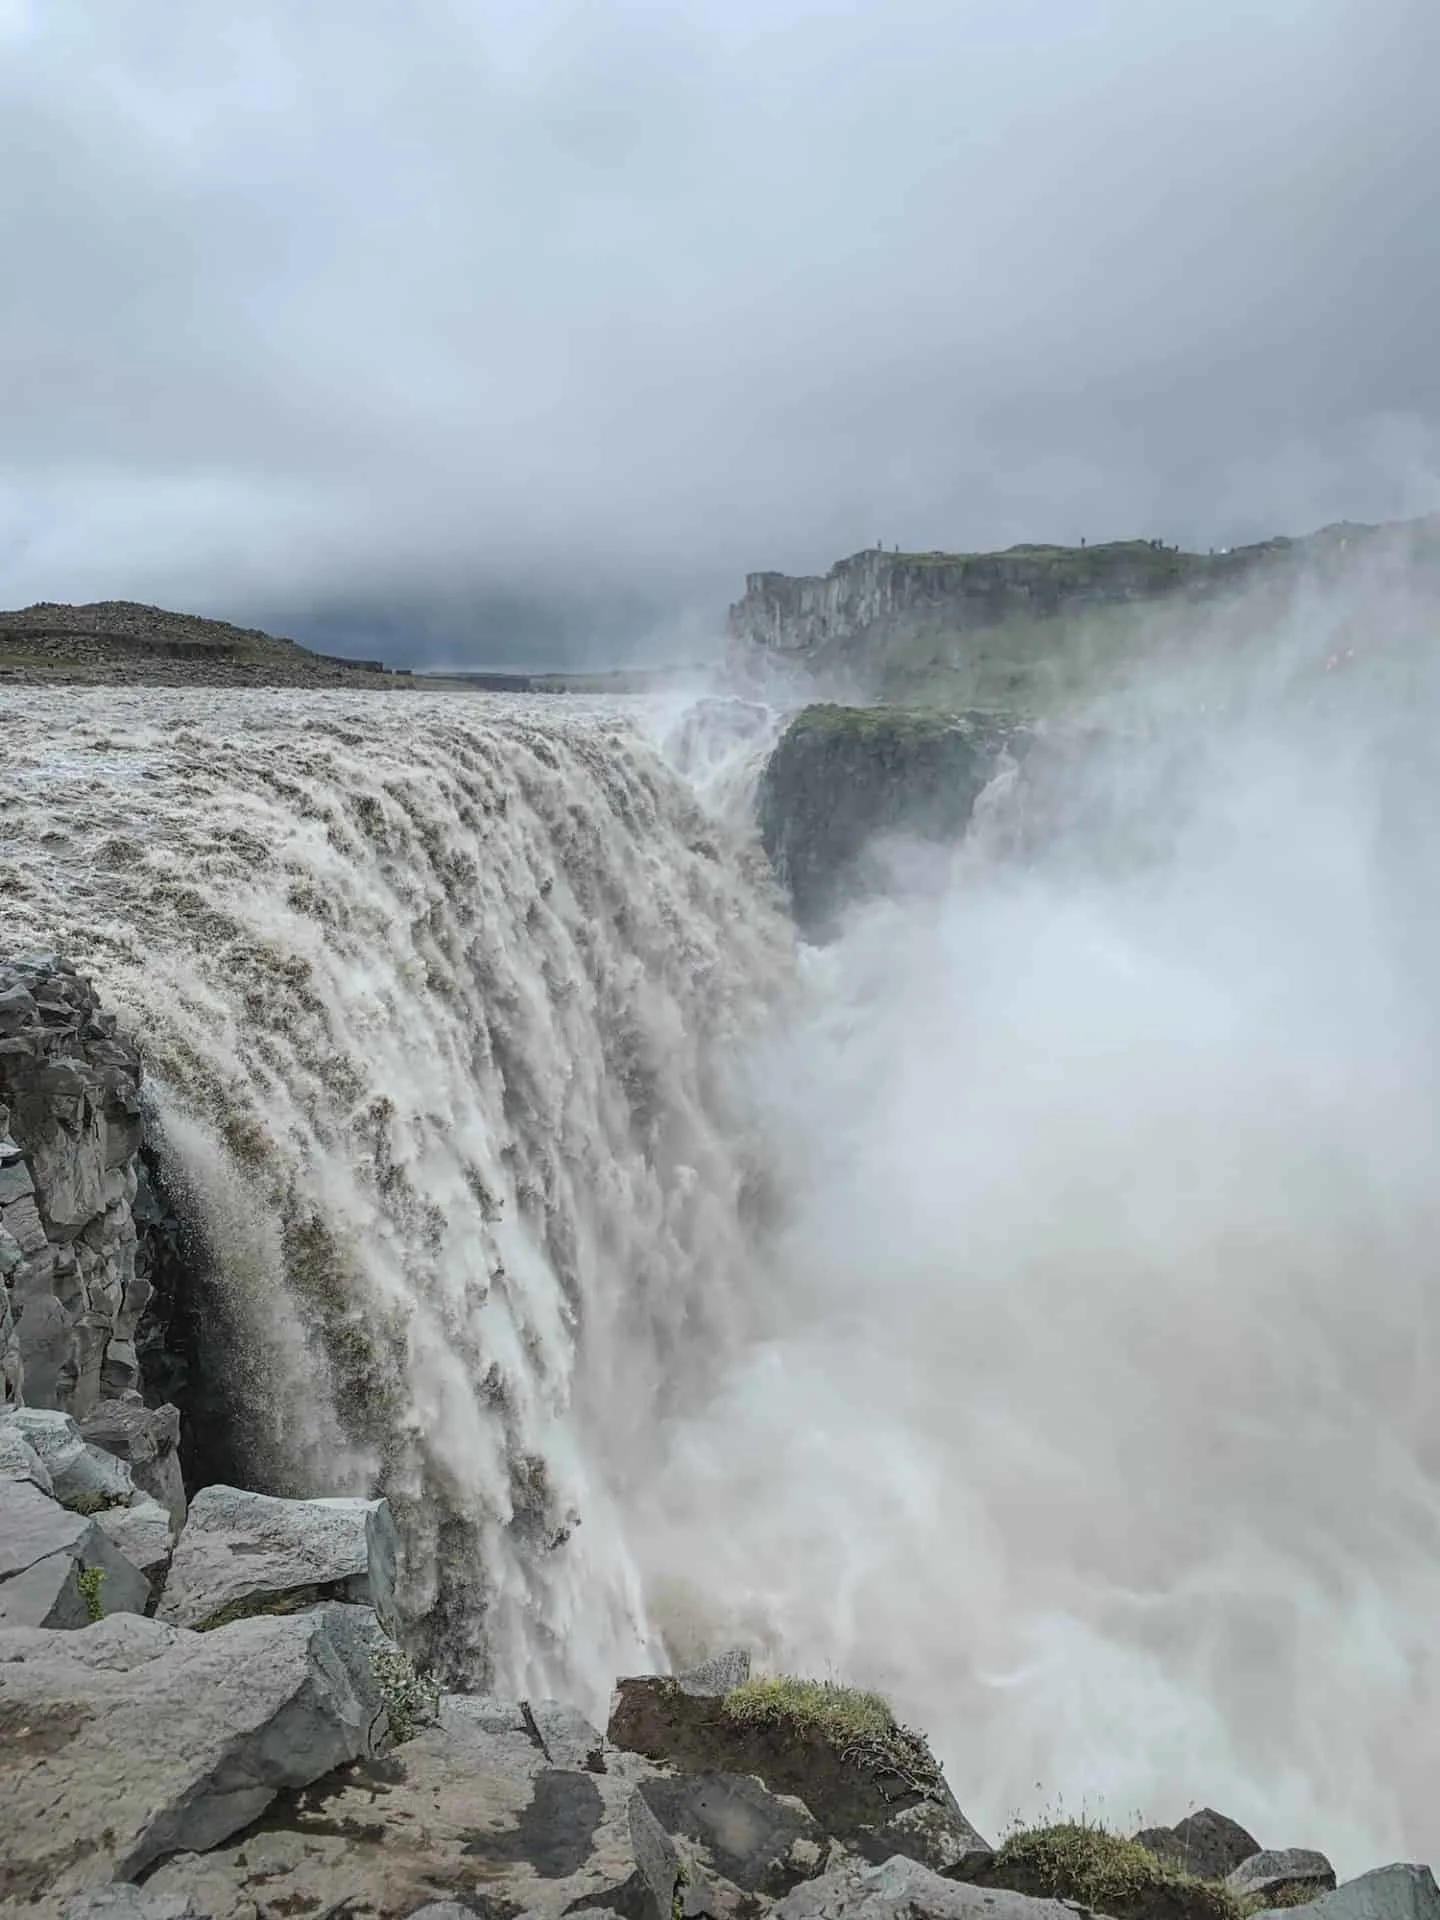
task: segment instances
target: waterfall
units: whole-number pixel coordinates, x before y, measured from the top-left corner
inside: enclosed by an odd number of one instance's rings
[[[206,1291],[238,1453],[258,1484],[291,1494],[386,1491],[403,1528],[404,1596],[418,1652],[454,1680],[603,1701],[615,1672],[661,1659],[616,1509],[667,1411],[701,1388],[740,1336],[750,1222],[764,1206],[764,1159],[747,1127],[735,1062],[790,972],[790,936],[756,850],[711,817],[623,714],[600,705],[473,697],[150,691],[7,695],[5,946],[62,949],[87,971],[144,1050],[160,1134],[210,1253]]]
[[[853,911],[832,946],[798,949],[743,817],[779,714],[757,701],[661,706],[416,695],[134,692],[7,695],[2,944],[65,947],[145,1047],[160,1133],[209,1251],[202,1278],[247,1472],[279,1492],[386,1490],[400,1519],[416,1650],[454,1680],[570,1696],[599,1714],[613,1676],[742,1639],[783,1666],[879,1686],[933,1736],[963,1804],[986,1827],[1059,1805],[1128,1827],[1216,1804],[1274,1845],[1323,1845],[1343,1871],[1433,1851],[1440,1747],[1440,1425],[1437,1421],[1440,887],[1430,705],[1406,732],[1351,697],[1325,721],[1271,713],[1055,747],[1000,767],[962,847],[894,852],[889,894]]]

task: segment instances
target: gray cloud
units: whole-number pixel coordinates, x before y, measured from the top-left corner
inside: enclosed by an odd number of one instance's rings
[[[503,0],[257,0],[224,16],[169,0],[0,0],[0,603],[121,593],[233,613],[347,608],[515,604],[704,613],[756,565],[814,568],[873,540],[968,546],[1152,532],[1198,545],[1436,506],[1440,423],[1432,334],[1440,300],[1440,134],[1429,92],[1440,58],[1440,17],[1419,0],[1217,0],[1158,9],[1151,0],[677,0]]]

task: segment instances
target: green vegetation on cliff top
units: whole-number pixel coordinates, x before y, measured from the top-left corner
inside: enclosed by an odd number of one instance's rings
[[[1098,706],[1115,718],[1132,706],[1153,711],[1156,698],[1197,711],[1233,697],[1241,686],[1273,673],[1277,659],[1314,676],[1335,668],[1412,676],[1440,646],[1440,515],[1423,520],[1373,527],[1341,523],[1301,539],[1279,538],[1236,549],[1196,554],[1138,539],[1072,548],[1034,542],[996,553],[863,551],[833,568],[831,579],[877,562],[899,577],[900,589],[867,619],[858,601],[848,628],[827,614],[814,645],[799,651],[823,684],[832,673],[857,696],[915,710],[1008,712],[1034,716],[1071,714]],[[804,623],[799,609],[780,620]]]

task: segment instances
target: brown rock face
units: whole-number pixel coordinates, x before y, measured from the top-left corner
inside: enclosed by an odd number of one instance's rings
[[[799,1798],[825,1833],[876,1863],[900,1852],[942,1872],[982,1865],[993,1852],[962,1813],[927,1753],[917,1743],[912,1766],[865,1750],[841,1747],[824,1729],[780,1719],[741,1719],[728,1712],[724,1698],[689,1695],[673,1681],[646,1677],[621,1681],[607,1733],[611,1744],[689,1774],[755,1776],[771,1793]],[[903,1735],[896,1752],[903,1755]]]

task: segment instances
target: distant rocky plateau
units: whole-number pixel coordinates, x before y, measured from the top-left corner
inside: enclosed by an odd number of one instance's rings
[[[1281,538],[1201,555],[1142,538],[1080,547],[1026,544],[995,553],[900,552],[876,547],[840,560],[823,577],[751,572],[744,595],[728,612],[732,655],[742,671],[748,658],[768,660],[820,680],[838,697],[897,699],[956,708],[999,708],[1046,714],[1122,683],[1139,663],[1170,655],[1182,660],[1199,645],[1222,654],[1255,641],[1317,596],[1327,603],[1327,643],[1343,652],[1354,628],[1368,630],[1377,599],[1402,626],[1434,614],[1440,602],[1440,517],[1370,526],[1342,522],[1301,538]]]
[[[123,684],[289,686],[293,687],[405,685],[408,676],[394,673],[378,661],[353,660],[315,653],[290,640],[219,621],[124,601],[111,601],[80,605],[46,603],[0,613],[0,684]]]

